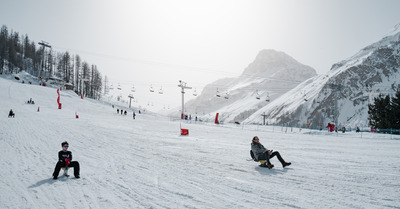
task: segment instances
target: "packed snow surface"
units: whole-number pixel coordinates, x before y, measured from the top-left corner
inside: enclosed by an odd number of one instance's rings
[[[148,113],[137,115],[136,120],[132,120],[132,110],[125,116],[116,113],[110,104],[84,99],[69,91],[61,91],[62,110],[57,108],[57,94],[55,89],[36,85],[23,84],[0,78],[0,168],[0,208],[216,208],[400,208],[400,136],[350,132],[334,134],[326,131],[310,131],[306,129],[262,126],[242,126],[226,125],[220,126],[211,124],[179,121]],[[81,164],[81,179],[61,177],[57,180],[50,178],[63,140],[68,140],[74,159]],[[273,169],[259,167],[257,162],[250,161],[249,153],[251,137],[258,135],[261,143],[268,148],[279,151],[286,161],[291,161],[292,165],[283,169],[276,158],[272,159]],[[180,126],[189,129],[189,136],[180,136]],[[9,109],[15,110],[16,118],[7,118]],[[31,98],[35,101],[34,105],[24,103]],[[79,119],[75,119],[75,112],[79,115]]]

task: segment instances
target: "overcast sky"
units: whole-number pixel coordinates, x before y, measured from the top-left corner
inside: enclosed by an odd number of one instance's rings
[[[364,47],[379,40],[400,22],[400,1],[394,0],[239,0],[173,0],[70,0],[66,1],[56,0],[0,0],[0,23],[21,34],[28,34],[31,40],[38,42],[42,40],[49,42],[55,50],[79,54],[83,60],[96,65],[103,75],[107,75],[115,84],[128,85],[134,84],[137,89],[144,88],[148,89],[150,85],[167,90],[171,88],[177,90],[168,98],[174,98],[174,102],[168,102],[163,98],[152,98],[164,104],[179,105],[181,101],[176,101],[180,94],[177,85],[181,79],[200,91],[203,86],[219,78],[238,76],[255,58],[258,52],[263,49],[273,49],[284,52],[300,62],[313,67],[319,75],[328,72],[332,64],[350,57]],[[143,100],[149,100],[143,96]]]

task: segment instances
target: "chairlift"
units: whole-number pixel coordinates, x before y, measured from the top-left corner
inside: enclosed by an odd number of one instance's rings
[[[304,90],[304,101],[306,101],[307,103],[308,99],[306,98],[307,96],[305,92]]]
[[[256,99],[260,100],[260,94],[258,93],[258,89],[256,93],[257,94],[256,97]]]
[[[197,96],[197,93],[196,88],[193,93],[193,96]]]
[[[270,100],[269,93],[267,93],[266,101],[269,102],[270,102]]]
[[[220,93],[218,89],[217,87],[217,89],[216,96],[219,97],[221,97]]]
[[[159,91],[159,94],[163,94],[162,86]]]
[[[120,90],[121,90],[121,87],[119,83],[117,89]]]
[[[150,92],[154,92],[154,90],[151,84],[150,88]]]
[[[135,92],[135,89],[134,84],[132,88],[131,87],[131,92]]]
[[[113,90],[113,84],[110,84],[112,85],[108,88],[111,90]]]
[[[224,98],[227,99],[229,99],[229,93],[226,93]]]

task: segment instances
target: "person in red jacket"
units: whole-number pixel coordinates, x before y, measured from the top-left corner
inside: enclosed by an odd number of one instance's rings
[[[333,132],[335,127],[335,125],[330,123],[329,122],[327,126],[326,129],[327,127],[329,132]]]
[[[68,168],[73,167],[74,169],[74,174],[75,178],[80,178],[79,172],[80,168],[79,162],[77,161],[72,161],[72,152],[70,151],[68,151],[69,145],[67,141],[65,141],[61,143],[62,147],[62,149],[58,154],[58,161],[54,170],[53,177],[53,179],[57,179],[60,171],[62,167],[66,167]]]

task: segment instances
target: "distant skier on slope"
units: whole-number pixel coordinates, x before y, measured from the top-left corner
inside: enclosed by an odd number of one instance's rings
[[[77,161],[72,161],[72,152],[68,150],[69,145],[67,141],[65,141],[61,143],[62,147],[62,149],[63,150],[59,151],[58,156],[59,159],[54,170],[53,177],[53,179],[57,179],[60,171],[62,167],[73,167],[74,169],[74,175],[76,178],[80,178],[79,172],[80,168],[79,162]]]
[[[15,114],[12,109],[10,109],[8,117],[13,117],[14,119],[15,115]]]
[[[264,147],[259,141],[259,138],[256,136],[254,136],[252,140],[251,147],[251,149],[253,153],[255,158],[260,161],[261,160],[266,161],[259,166],[263,167],[267,167],[270,169],[274,167],[274,165],[270,163],[270,159],[276,156],[281,163],[283,167],[285,167],[291,165],[291,162],[285,162],[278,151],[269,150]]]

